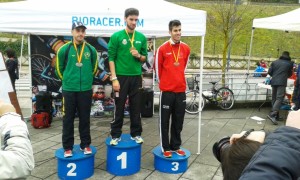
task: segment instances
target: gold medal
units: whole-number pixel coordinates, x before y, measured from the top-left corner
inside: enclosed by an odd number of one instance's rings
[[[175,67],[176,66],[179,66],[181,64],[178,62],[174,62]]]
[[[136,50],[136,48],[134,46],[135,30],[133,33],[132,37],[131,39],[126,29],[125,30],[125,31],[131,44],[130,51],[131,53],[132,50]]]
[[[81,63],[77,62],[76,65],[78,67],[82,67],[84,65]]]

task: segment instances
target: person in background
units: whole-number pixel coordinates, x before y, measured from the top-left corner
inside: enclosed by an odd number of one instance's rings
[[[186,87],[185,70],[186,70],[190,54],[190,47],[179,39],[181,39],[181,22],[178,20],[173,20],[169,22],[169,33],[171,36],[171,38],[160,46],[157,50],[155,61],[155,69],[156,75],[158,79],[159,87],[161,92],[159,109],[160,111],[159,120],[159,124],[160,140],[162,152],[164,157],[168,158],[172,158],[172,151],[176,153],[181,156],[185,156],[185,152],[180,148],[182,142],[181,139],[181,132],[183,128],[183,124],[184,120],[186,103],[186,94],[185,96]],[[170,139],[169,137],[169,133],[170,117],[172,118],[171,122],[171,126]]]
[[[265,72],[266,72],[264,68],[260,66],[262,65],[258,62],[256,64],[257,66],[254,72],[258,72],[259,73],[254,73],[254,75],[252,76],[257,77],[266,77],[267,73],[262,73]]]
[[[288,51],[284,51],[278,60],[277,60],[273,62],[268,70],[268,74],[272,77],[271,83],[272,89],[272,109],[270,113],[266,116],[272,121],[273,124],[277,125],[278,123],[277,121],[279,117],[279,110],[285,95],[286,88],[287,84],[287,79],[292,75],[293,71],[293,63],[291,60],[290,55]]]
[[[267,68],[267,64],[264,59],[261,59],[260,62],[260,66],[263,68]]]
[[[127,99],[127,95],[129,96],[130,112],[130,131],[131,139],[140,144],[144,141],[141,136],[142,130],[141,117],[140,113],[141,109],[140,105],[141,97],[140,89],[142,88],[142,71],[141,62],[145,62],[147,58],[147,39],[143,34],[135,30],[138,21],[139,11],[134,8],[129,8],[125,10],[124,19],[126,23],[126,28],[114,33],[111,37],[108,46],[109,63],[111,75],[112,86],[115,93],[115,108],[113,121],[111,123],[111,129],[110,133],[112,138],[109,144],[115,146],[121,139],[122,129],[124,118],[124,113],[125,103]]]
[[[234,134],[230,137],[224,137],[213,145],[213,153],[216,158],[221,164],[222,171],[224,180],[236,180],[240,179],[251,180],[288,179],[298,179],[300,176],[300,122],[300,110],[298,111],[291,111],[288,116],[286,122],[286,126],[281,126],[271,133],[267,133],[264,131],[255,131],[252,129],[247,131],[243,131],[238,134]]]
[[[19,73],[18,64],[18,60],[16,56],[16,54],[14,50],[10,48],[9,48],[5,50],[6,56],[9,58],[5,60],[5,64],[11,80],[14,91],[16,91],[15,86],[15,82],[18,78],[19,80]]]
[[[16,113],[16,111],[12,104],[4,102],[0,100],[0,142],[1,146],[0,153],[0,179],[26,179],[31,173],[34,168],[34,158],[32,146],[30,141],[29,134],[26,123],[22,120],[20,115]]]
[[[87,43],[84,39],[86,32],[86,28],[82,22],[78,22],[74,21],[72,25],[72,30],[73,40],[70,42],[61,46],[57,53],[56,69],[56,73],[62,82],[62,93],[64,101],[64,105],[65,115],[63,119],[63,125],[62,142],[64,150],[64,157],[70,157],[73,155],[74,135],[74,122],[76,111],[78,112],[79,120],[80,148],[84,154],[92,154],[92,151],[90,147],[91,142],[90,127],[90,116],[92,100],[92,90],[93,78],[96,72],[97,68],[98,57],[96,49],[91,45]]]

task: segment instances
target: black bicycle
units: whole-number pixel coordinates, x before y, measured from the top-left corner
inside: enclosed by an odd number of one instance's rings
[[[214,104],[218,106],[222,109],[224,110],[228,110],[232,108],[234,104],[234,95],[232,91],[227,87],[216,88],[217,82],[210,82],[208,83],[212,84],[212,88],[210,90],[204,91],[202,93],[201,109],[203,109],[206,103],[209,103]],[[185,111],[190,114],[196,114],[200,111],[199,106],[199,75],[197,75],[193,78],[187,78],[188,85],[190,90],[186,92],[186,107]]]

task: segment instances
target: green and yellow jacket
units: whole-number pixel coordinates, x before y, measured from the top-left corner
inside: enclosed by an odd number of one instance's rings
[[[91,45],[85,42],[85,45],[82,56],[82,62],[81,60],[82,66],[80,67],[76,66],[77,61],[77,53],[73,44],[73,42],[68,42],[59,49],[57,53],[56,60],[56,72],[57,76],[61,79],[62,83],[62,89],[66,91],[72,91],[77,92],[91,90],[94,76],[96,72],[98,64],[98,57],[96,49]],[[77,45],[78,55],[79,57],[83,44],[79,44],[81,45]]]

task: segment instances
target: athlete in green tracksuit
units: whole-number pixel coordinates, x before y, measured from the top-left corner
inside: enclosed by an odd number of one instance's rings
[[[122,133],[122,129],[124,113],[124,108],[127,97],[127,95],[129,96],[130,112],[130,132],[132,139],[141,144],[144,140],[141,138],[142,128],[140,114],[140,89],[142,86],[142,76],[141,78],[142,70],[141,63],[147,60],[147,39],[143,34],[135,30],[136,24],[138,19],[139,11],[134,8],[125,9],[125,14],[126,28],[113,34],[110,39],[108,46],[109,62],[113,89],[116,93],[115,98],[115,110],[114,119],[111,123],[111,135],[112,139],[110,143],[112,145],[117,145],[120,140],[120,137]]]
[[[91,142],[90,129],[90,116],[92,97],[92,88],[93,78],[97,68],[97,52],[94,47],[84,41],[86,27],[80,22],[74,22],[72,28],[73,41],[62,46],[58,51],[56,65],[56,73],[62,82],[65,115],[63,121],[63,132],[62,139],[65,157],[71,157],[74,143],[74,120],[76,111],[78,112],[79,120],[79,131],[81,140],[80,147],[84,152],[84,154],[92,154],[90,146]]]

